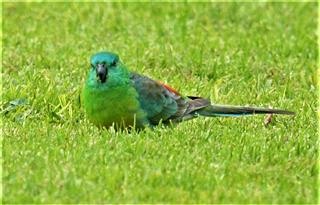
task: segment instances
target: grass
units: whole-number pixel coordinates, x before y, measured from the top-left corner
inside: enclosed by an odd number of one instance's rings
[[[1,98],[3,177],[3,203],[317,203],[318,197],[317,183],[318,179],[317,100],[317,3],[152,3],[148,4],[120,3],[3,3],[2,14],[3,19],[2,94]],[[130,69],[169,83],[183,94],[206,96],[214,102],[224,104],[270,106],[292,110],[298,114],[294,117],[277,116],[267,128],[263,124],[264,116],[237,118],[200,118],[177,125],[172,128],[159,127],[155,129],[129,133],[97,128],[87,121],[79,104],[78,98],[89,67],[89,57],[100,49],[116,52]]]

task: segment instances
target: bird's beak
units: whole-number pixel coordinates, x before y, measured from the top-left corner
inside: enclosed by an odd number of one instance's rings
[[[107,69],[104,64],[98,64],[96,68],[96,73],[97,77],[100,81],[102,83],[106,82],[108,71],[107,73]]]

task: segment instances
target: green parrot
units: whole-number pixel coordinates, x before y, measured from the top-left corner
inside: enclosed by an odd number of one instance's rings
[[[240,116],[256,114],[283,114],[292,115],[295,113],[285,110],[264,108],[222,105],[211,104],[209,100],[201,97],[183,96],[178,92],[169,86],[165,84],[142,75],[129,71],[123,63],[119,59],[117,54],[109,52],[100,52],[93,55],[90,60],[91,66],[82,94],[84,109],[89,120],[94,124],[98,126],[109,127],[113,125],[119,128],[136,128],[153,127],[160,123],[167,124],[180,122],[201,116],[215,117],[218,116]]]

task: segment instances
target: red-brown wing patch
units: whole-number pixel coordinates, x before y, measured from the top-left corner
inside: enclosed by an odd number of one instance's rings
[[[161,85],[169,91],[179,96],[180,96],[180,93],[168,85],[163,83],[164,82],[158,81]]]

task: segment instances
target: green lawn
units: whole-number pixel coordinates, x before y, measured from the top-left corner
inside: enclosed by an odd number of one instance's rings
[[[149,4],[73,3],[2,3],[3,33],[1,117],[2,121],[2,177],[4,203],[215,203],[318,203],[318,161],[317,78],[318,55],[317,38],[317,3],[177,3],[173,4],[157,3]],[[171,127],[159,127],[155,129],[129,133],[97,128],[87,121],[79,103],[79,95],[89,68],[89,58],[94,52],[108,50],[118,53],[125,64],[133,70],[168,83],[186,95],[199,95],[221,104],[269,106],[295,111],[297,116],[277,116],[267,128],[263,124],[265,116],[237,118],[200,118]]]

